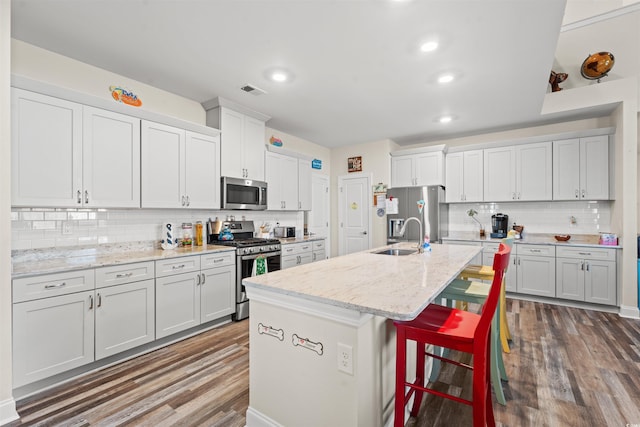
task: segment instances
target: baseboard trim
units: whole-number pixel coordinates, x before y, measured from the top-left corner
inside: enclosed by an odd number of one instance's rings
[[[245,427],[283,427],[283,426],[260,412],[249,406],[246,413],[246,420]]]
[[[620,306],[620,310],[619,313],[620,317],[635,319],[640,319],[640,310],[638,307],[630,306]]]
[[[16,405],[15,400],[12,398],[0,402],[0,425],[5,425],[12,421],[19,419],[19,415],[16,410]]]

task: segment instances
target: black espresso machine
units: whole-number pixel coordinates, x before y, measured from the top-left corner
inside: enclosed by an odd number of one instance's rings
[[[501,213],[493,214],[491,218],[492,227],[492,231],[490,234],[491,238],[507,238],[509,220],[508,216]]]

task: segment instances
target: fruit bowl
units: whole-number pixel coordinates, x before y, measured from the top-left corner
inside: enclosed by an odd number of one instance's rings
[[[555,235],[554,237],[557,241],[561,241],[564,242],[568,241],[571,237],[570,235]]]

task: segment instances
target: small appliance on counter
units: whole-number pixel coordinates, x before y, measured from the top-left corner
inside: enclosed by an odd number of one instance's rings
[[[295,227],[294,227],[275,226],[277,227],[274,227],[274,237],[279,238],[285,238],[296,237],[296,231]]]
[[[490,238],[506,238],[509,230],[508,222],[509,224],[509,219],[508,215],[505,215],[501,213],[493,214],[491,218],[492,222],[492,231],[490,234]]]

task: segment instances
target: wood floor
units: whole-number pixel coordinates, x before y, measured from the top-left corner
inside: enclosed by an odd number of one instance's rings
[[[504,385],[508,406],[493,405],[498,426],[615,426],[640,425],[640,321],[624,319],[612,314],[516,300],[508,300],[508,318],[514,338],[511,353],[504,356],[509,379]],[[8,426],[36,425],[55,426],[244,426],[248,399],[248,321],[227,325],[135,359],[84,377],[54,389],[18,402],[18,411],[22,418]],[[471,411],[469,407],[428,395],[417,418],[409,421],[408,426],[471,426]],[[446,366],[434,387],[468,395],[471,378],[467,370]]]

